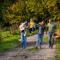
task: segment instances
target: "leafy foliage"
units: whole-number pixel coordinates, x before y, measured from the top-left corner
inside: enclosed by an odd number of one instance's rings
[[[36,17],[39,18],[37,17],[45,18],[49,17],[53,18],[54,21],[57,17],[59,17],[60,16],[59,12],[60,12],[59,8],[60,10],[60,2],[59,4],[60,1],[58,0],[5,0],[3,1],[1,0],[0,5],[1,3],[0,10],[1,15],[0,13],[1,16],[0,17],[1,22],[6,23],[12,24],[16,24],[21,22],[27,20],[32,17]]]

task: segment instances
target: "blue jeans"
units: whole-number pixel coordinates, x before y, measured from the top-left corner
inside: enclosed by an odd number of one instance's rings
[[[52,38],[53,32],[49,32],[49,46],[51,46],[51,48],[54,43],[54,39]]]
[[[26,40],[27,40],[26,36],[24,36],[25,32],[21,32],[21,40],[22,48],[26,48],[26,44],[27,44]]]
[[[38,40],[36,44],[38,46],[43,44],[43,38],[44,34],[38,34]]]

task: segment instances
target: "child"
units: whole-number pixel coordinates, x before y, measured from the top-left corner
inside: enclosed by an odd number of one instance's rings
[[[35,23],[34,23],[33,19],[30,19],[29,27],[30,29],[29,28],[30,32],[31,34],[34,30]]]

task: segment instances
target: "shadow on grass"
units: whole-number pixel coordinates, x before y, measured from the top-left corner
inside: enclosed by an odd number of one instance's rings
[[[18,47],[19,41],[15,40],[11,40],[13,41],[8,41],[0,43],[0,53],[8,51],[13,49],[16,48],[17,45]]]

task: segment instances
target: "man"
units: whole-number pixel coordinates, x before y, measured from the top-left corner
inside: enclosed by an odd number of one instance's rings
[[[43,38],[44,36],[45,24],[43,20],[41,23],[40,21],[39,28],[38,38],[37,45],[40,46],[41,49],[41,45],[43,44]]]
[[[21,40],[22,48],[26,48],[26,36],[25,27],[25,23],[21,23],[19,27],[21,34]]]
[[[55,27],[54,23],[51,22],[51,20],[50,18],[47,25],[48,29],[49,41],[49,48],[53,48],[54,41],[53,36],[55,31]]]

